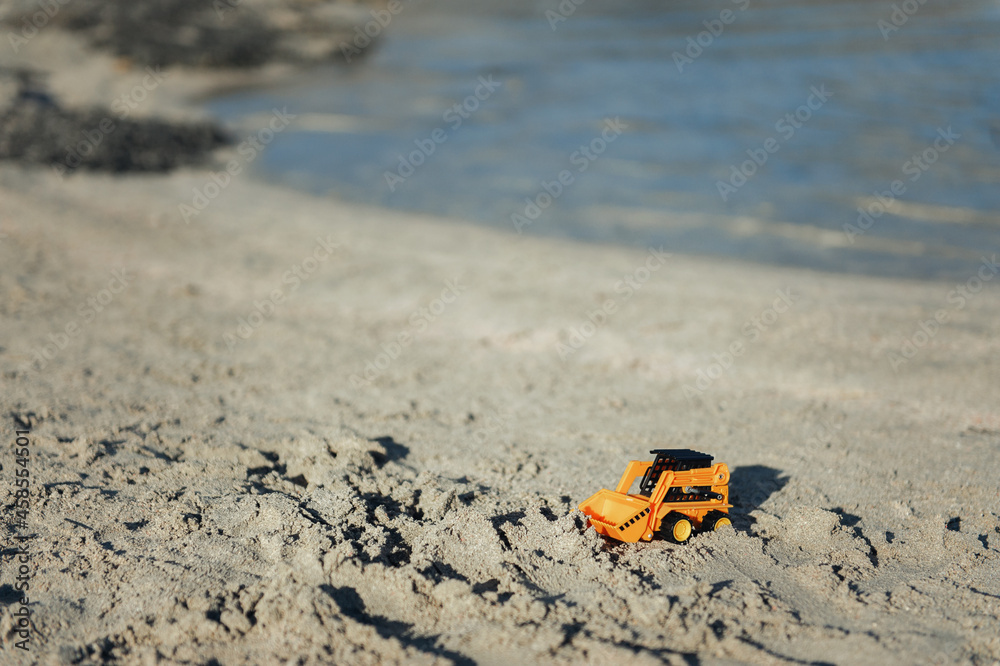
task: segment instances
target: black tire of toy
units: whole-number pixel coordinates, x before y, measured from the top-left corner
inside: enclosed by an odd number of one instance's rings
[[[729,515],[721,511],[712,510],[705,515],[702,522],[701,531],[709,532],[710,531],[715,531],[719,526],[718,524],[720,520],[725,519],[731,526],[731,520]]]
[[[671,512],[666,515],[661,522],[659,533],[662,538],[672,543],[680,545],[685,543],[690,540],[691,535],[693,532],[693,525],[688,517],[682,514],[675,512]],[[674,536],[675,526],[682,520],[687,522],[690,526],[687,536],[683,539],[678,539]]]

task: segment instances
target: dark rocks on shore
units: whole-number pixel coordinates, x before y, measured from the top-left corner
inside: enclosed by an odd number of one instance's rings
[[[358,20],[371,19],[366,0],[46,0],[0,0],[0,22],[9,28],[8,38],[27,40],[40,30],[61,29],[80,35],[93,46],[129,60],[133,66],[239,68],[257,67],[270,62],[310,64],[341,59]],[[17,92],[0,92],[0,158],[47,165],[66,171],[81,168],[114,172],[163,171],[203,161],[213,149],[229,142],[223,131],[213,123],[180,123],[151,119],[128,119],[105,108],[64,109],[26,72],[0,73],[0,86]],[[359,48],[351,45],[351,56],[359,56]]]
[[[114,172],[164,172],[178,167],[202,162],[212,150],[230,142],[224,132],[214,123],[178,123],[152,119],[134,120],[120,117],[107,109],[72,110],[60,108],[54,99],[42,89],[33,85],[29,77],[23,75],[19,90],[6,108],[0,108],[0,158],[47,166],[63,172],[70,172],[78,168]]]
[[[242,68],[259,66],[269,62],[306,64],[343,59],[343,50],[359,18],[370,18],[362,8],[367,4],[339,0],[136,0],[51,0],[53,9],[43,23],[79,34],[95,47],[129,59],[138,65],[169,66],[173,65]],[[7,0],[7,11],[3,13],[3,21],[15,30],[39,12],[39,4],[23,0]]]
[[[220,12],[215,9],[211,0],[158,0],[151,2],[137,2],[133,0],[75,0],[63,9],[64,17],[53,17],[64,28],[84,34],[94,46],[128,58],[138,64],[158,66],[178,65],[220,67],[244,67],[260,65],[272,59],[276,38],[276,32],[267,26],[258,13],[231,9],[232,0],[219,0]]]

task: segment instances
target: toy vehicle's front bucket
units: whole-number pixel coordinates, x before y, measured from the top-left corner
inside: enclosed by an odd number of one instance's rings
[[[579,509],[589,517],[591,525],[601,534],[626,542],[636,542],[648,533],[649,511],[649,502],[644,498],[627,495],[606,489],[603,489],[579,505]]]

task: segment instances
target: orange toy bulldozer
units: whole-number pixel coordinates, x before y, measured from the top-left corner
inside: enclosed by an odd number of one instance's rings
[[[649,452],[656,456],[654,461],[631,461],[614,491],[603,489],[579,505],[579,509],[585,514],[596,531],[606,536],[625,542],[649,541],[656,534],[678,544],[687,542],[695,528],[708,531],[730,525],[728,497],[729,470],[725,463],[712,464],[712,456],[687,449],[657,449]],[[628,494],[634,481],[640,478],[638,494]]]

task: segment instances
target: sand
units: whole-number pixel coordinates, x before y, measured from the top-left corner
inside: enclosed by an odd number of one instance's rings
[[[829,274],[528,236],[313,197],[236,175],[195,216],[185,212],[224,162],[157,176],[59,175],[49,169],[0,164],[0,357],[4,512],[12,516],[17,465],[15,430],[29,430],[29,505],[25,528],[6,530],[0,581],[0,660],[4,663],[399,663],[456,664],[997,663],[1000,659],[1000,531],[998,526],[1000,294],[991,247],[962,283],[915,282]],[[733,529],[696,535],[689,544],[608,542],[591,530],[575,506],[601,487],[614,487],[626,463],[659,446],[702,450],[730,465]],[[29,549],[29,650],[18,649],[17,547]],[[111,76],[90,61],[93,76]]]

